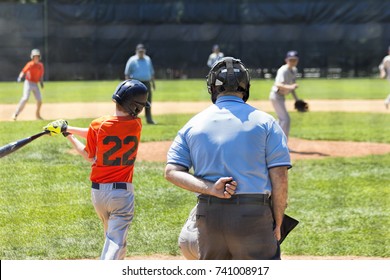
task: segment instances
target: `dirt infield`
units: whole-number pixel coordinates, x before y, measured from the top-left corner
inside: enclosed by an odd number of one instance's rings
[[[94,118],[113,113],[113,102],[105,102],[101,103],[93,102],[88,103],[43,103],[42,108],[42,115],[44,119],[51,120],[57,119]],[[390,109],[387,111],[382,100],[313,100],[309,101],[310,111],[317,112],[358,112],[381,113],[390,113]],[[154,115],[191,113],[190,114],[197,113],[211,105],[211,102],[154,102],[152,110]],[[16,104],[0,104],[0,121],[11,121],[11,117],[16,108]],[[18,118],[20,120],[35,120],[35,104],[31,100],[24,110]],[[262,101],[248,101],[248,104],[267,112],[273,112],[272,104],[267,100]],[[288,110],[293,112],[293,102],[289,99],[286,104]]]

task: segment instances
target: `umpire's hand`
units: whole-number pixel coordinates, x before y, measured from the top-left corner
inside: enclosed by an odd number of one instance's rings
[[[237,186],[237,182],[232,179],[234,178],[230,177],[222,177],[216,182],[215,182],[211,190],[210,195],[212,195],[221,198],[229,199],[233,194],[234,196]]]

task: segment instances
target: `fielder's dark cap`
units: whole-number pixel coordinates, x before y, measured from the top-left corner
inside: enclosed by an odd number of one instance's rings
[[[145,48],[143,44],[138,44],[136,47],[136,51],[145,51]]]
[[[298,53],[297,51],[293,50],[289,51],[288,51],[286,55],[286,59],[294,58],[297,59],[299,58]]]

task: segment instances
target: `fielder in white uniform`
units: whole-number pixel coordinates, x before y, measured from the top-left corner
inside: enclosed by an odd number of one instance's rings
[[[390,82],[390,45],[388,48],[388,55],[384,57],[380,65],[379,64],[380,76],[381,78],[386,79]],[[385,102],[386,109],[388,109],[390,102],[390,93],[385,100],[384,104]]]
[[[285,60],[286,64],[282,66],[278,69],[274,84],[271,90],[269,98],[271,101],[277,115],[279,124],[282,128],[284,132],[287,137],[289,136],[290,126],[290,117],[285,104],[285,96],[291,93],[295,100],[299,100],[294,90],[299,87],[296,82],[297,72],[297,66],[299,59],[297,51],[288,51]]]
[[[220,60],[224,57],[224,53],[220,52],[220,49],[218,45],[214,45],[212,49],[212,53],[209,56],[207,63],[208,67],[212,68],[211,67],[215,64],[214,63]]]

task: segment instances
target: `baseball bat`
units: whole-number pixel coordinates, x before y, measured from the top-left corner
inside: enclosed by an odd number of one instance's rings
[[[14,152],[19,149],[28,144],[34,140],[50,132],[47,131],[43,131],[41,132],[36,134],[29,137],[24,138],[0,147],[0,158],[1,158],[9,154]]]

